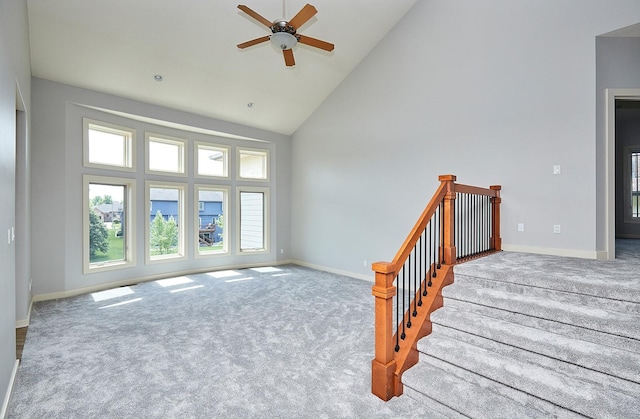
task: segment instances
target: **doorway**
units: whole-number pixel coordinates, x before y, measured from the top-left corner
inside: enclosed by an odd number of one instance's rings
[[[616,255],[616,240],[636,240],[640,250],[640,212],[634,217],[634,202],[640,199],[639,195],[638,158],[640,155],[640,89],[607,89],[606,116],[606,154],[607,178],[606,182],[607,222],[607,253],[609,259],[614,259]]]
[[[615,239],[640,239],[640,142],[640,100],[616,99],[615,104],[615,204],[616,211],[615,216]]]

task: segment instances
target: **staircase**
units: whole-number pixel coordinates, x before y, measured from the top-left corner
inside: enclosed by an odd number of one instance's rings
[[[493,418],[557,417],[640,418],[640,263],[634,260],[602,262],[503,252],[454,266],[455,282],[443,289],[444,306],[431,314],[432,333],[417,342],[419,362],[402,375],[404,395],[422,401],[446,416],[454,417]]]

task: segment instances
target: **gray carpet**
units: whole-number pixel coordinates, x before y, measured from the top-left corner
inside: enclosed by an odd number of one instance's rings
[[[640,418],[640,241],[617,240],[617,260],[603,261],[503,252],[455,266],[455,283],[443,289],[444,307],[432,314],[433,329],[431,334],[417,343],[421,361],[402,376],[406,395],[426,402],[435,410],[434,400],[440,403],[452,413],[474,418],[538,418],[559,417]]]
[[[439,417],[437,413],[407,397],[397,398],[385,404],[370,393],[370,363],[373,356],[373,299],[369,282],[293,266],[275,268],[204,274],[178,278],[173,281],[156,281],[114,289],[112,295],[101,293],[35,304],[14,393],[9,408],[8,418],[161,418],[240,417],[244,418]]]

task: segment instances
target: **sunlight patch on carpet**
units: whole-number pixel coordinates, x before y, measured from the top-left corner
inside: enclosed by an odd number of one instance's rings
[[[158,284],[163,287],[168,287],[172,286],[185,284],[194,282],[190,279],[184,276],[180,276],[182,277],[176,277],[154,281]]]
[[[97,292],[90,294],[95,302],[99,302],[114,298],[116,298],[132,294],[135,292],[129,287],[120,287],[103,291]]]

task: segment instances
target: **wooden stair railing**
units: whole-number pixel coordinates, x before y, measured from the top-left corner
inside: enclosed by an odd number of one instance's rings
[[[396,255],[392,262],[377,262],[372,264],[372,269],[375,273],[375,283],[371,291],[375,299],[375,357],[372,361],[372,393],[386,401],[403,393],[401,378],[404,371],[418,362],[417,341],[431,332],[430,314],[443,305],[441,292],[443,287],[453,282],[453,265],[501,250],[500,225],[500,186],[492,186],[488,189],[458,184],[454,175],[440,175],[440,185]]]

